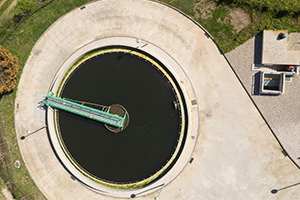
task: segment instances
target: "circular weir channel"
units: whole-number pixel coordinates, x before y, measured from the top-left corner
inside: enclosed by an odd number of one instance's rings
[[[57,138],[64,153],[75,168],[82,174],[95,182],[110,187],[124,189],[142,187],[163,177],[174,165],[182,152],[185,142],[188,122],[186,104],[181,90],[172,73],[158,60],[147,53],[137,49],[121,46],[113,46],[90,51],[79,58],[69,69],[60,83],[56,96],[77,103],[120,116],[126,116],[123,128],[116,127],[61,110],[56,110],[54,114]]]

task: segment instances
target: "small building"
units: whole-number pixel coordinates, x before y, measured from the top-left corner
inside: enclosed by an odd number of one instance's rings
[[[273,31],[269,30],[263,30],[262,47],[262,51],[261,64],[255,65],[255,63],[252,67],[253,70],[260,70],[260,86],[259,90],[260,94],[265,94],[278,95],[284,93],[285,81],[291,82],[293,77],[299,73],[300,61],[300,49],[291,48],[290,42],[295,43],[294,39],[290,39],[288,36],[288,31],[286,30]]]

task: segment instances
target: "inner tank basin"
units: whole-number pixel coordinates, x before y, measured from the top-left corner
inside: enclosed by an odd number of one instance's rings
[[[74,179],[78,180],[88,187],[99,192],[110,195],[122,197],[122,195],[113,195],[125,191],[130,191],[131,196],[127,194],[123,197],[134,198],[139,191],[149,193],[161,188],[176,177],[186,163],[174,169],[186,147],[190,132],[189,101],[185,91],[180,84],[172,70],[157,58],[140,48],[120,45],[109,45],[103,47],[90,49],[79,56],[64,70],[60,71],[54,81],[54,85],[51,89],[49,94],[62,102],[62,107],[66,104],[74,105],[92,111],[88,116],[80,115],[79,111],[71,112],[67,109],[62,109],[48,104],[48,124],[53,123],[53,131],[49,130],[50,138],[57,155],[64,166]],[[118,117],[121,121],[120,126],[107,122],[106,119],[98,120],[97,112],[103,113],[109,117]],[[172,171],[172,175],[167,175]],[[163,180],[167,177],[168,181]]]

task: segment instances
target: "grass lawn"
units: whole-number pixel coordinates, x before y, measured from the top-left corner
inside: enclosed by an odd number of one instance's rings
[[[217,43],[220,48],[224,53],[230,50],[235,46],[236,46],[236,42],[231,39],[237,34],[236,31],[231,23],[232,18],[230,14],[230,9],[225,6],[220,6],[212,0],[160,0],[163,2],[173,6],[177,8],[192,17],[196,21],[204,27],[213,37]]]
[[[2,16],[6,9],[9,7],[13,0],[3,0],[4,2],[0,8],[0,16]]]
[[[241,0],[238,1],[234,0],[228,0],[224,1],[220,0],[161,0],[161,1],[171,5],[186,13],[199,23],[212,35],[222,52],[226,53],[232,50],[239,45],[245,42],[265,29],[270,30],[287,30],[290,32],[300,32],[300,6],[296,7],[294,6],[300,4],[293,0],[274,0],[266,1],[255,0],[251,1]],[[271,2],[281,3],[285,5],[285,7],[276,8]],[[242,28],[237,27],[243,24]],[[256,2],[256,5],[251,3]]]

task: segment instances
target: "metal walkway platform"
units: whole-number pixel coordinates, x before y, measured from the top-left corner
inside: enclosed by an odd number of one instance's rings
[[[48,106],[59,109],[79,115],[88,118],[107,124],[117,127],[121,127],[123,128],[126,116],[126,114],[122,117],[109,113],[110,107],[109,107],[107,111],[103,111],[86,106],[67,100],[61,98],[55,97],[50,93],[45,97],[44,103]]]

